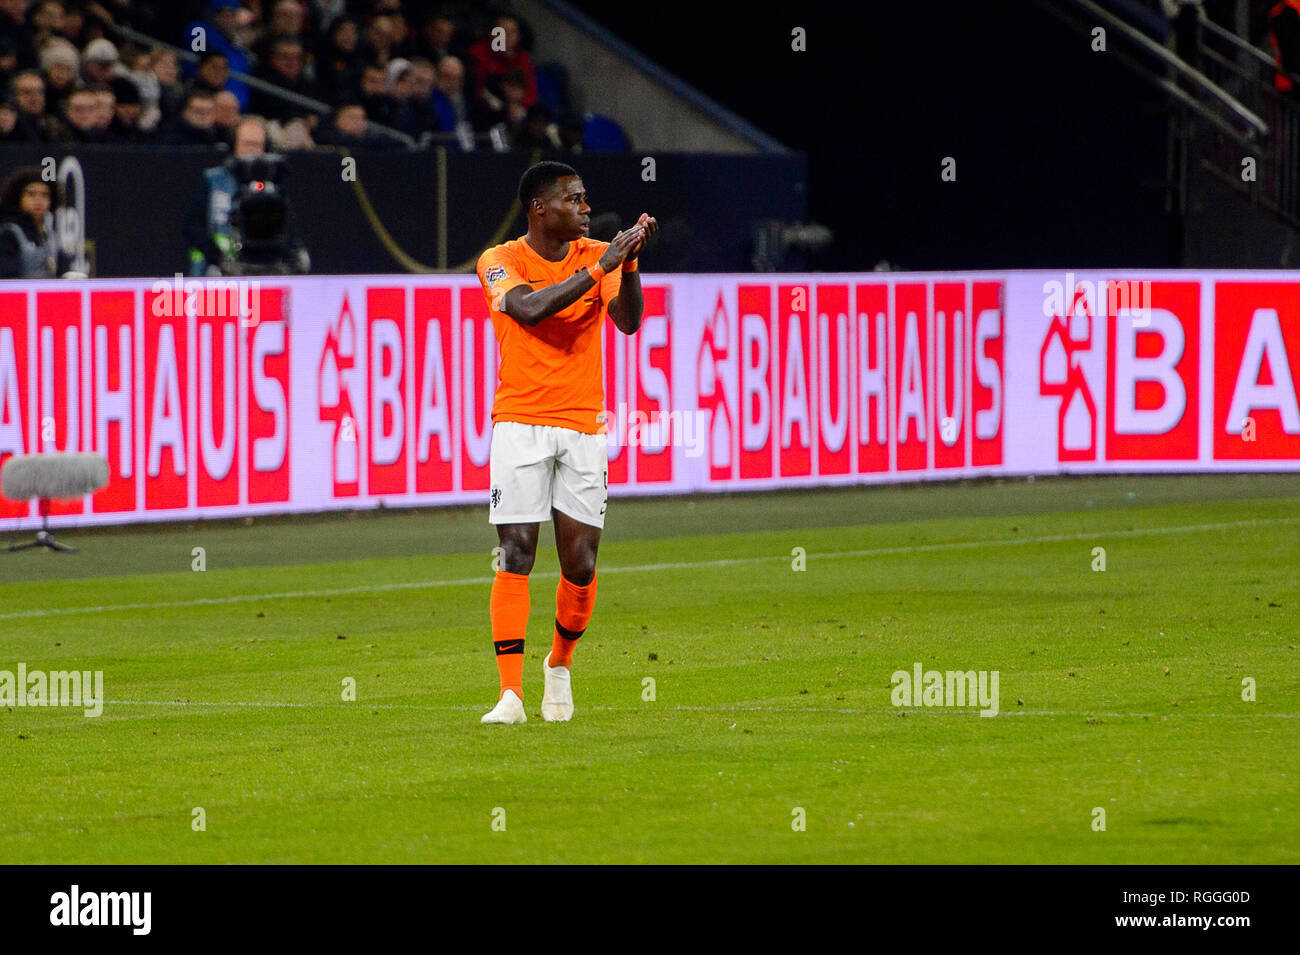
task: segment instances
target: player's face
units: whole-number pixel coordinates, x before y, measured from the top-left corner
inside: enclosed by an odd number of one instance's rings
[[[586,191],[581,179],[575,176],[558,179],[545,205],[547,218],[552,231],[568,241],[587,235],[589,230],[590,208],[587,202]]]

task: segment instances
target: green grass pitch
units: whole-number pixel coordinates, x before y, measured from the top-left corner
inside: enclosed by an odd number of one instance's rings
[[[498,686],[486,615],[494,535],[480,508],[63,532],[80,554],[0,553],[0,668],[103,670],[107,704],[98,719],[71,708],[0,707],[0,857],[9,862],[74,863],[775,862],[1300,863],[1300,476],[1074,478],[611,502],[594,619],[574,658],[575,720],[551,725],[540,720],[541,660],[549,648],[557,565],[548,528],[534,570],[525,680],[526,726],[480,726]],[[998,671],[1000,715],[983,719],[973,707],[897,707],[891,700],[891,673],[924,669]],[[356,680],[356,702],[342,699],[346,678]],[[1254,680],[1256,700],[1243,700],[1244,679]],[[207,570],[191,569],[201,546]]]

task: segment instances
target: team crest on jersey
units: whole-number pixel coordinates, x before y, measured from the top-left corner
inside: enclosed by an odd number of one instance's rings
[[[485,280],[489,286],[493,286],[506,277],[506,270],[503,265],[497,264],[489,267],[484,274]]]

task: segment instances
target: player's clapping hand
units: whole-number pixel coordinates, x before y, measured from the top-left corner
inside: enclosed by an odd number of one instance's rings
[[[642,213],[634,228],[640,228],[644,231],[639,241],[626,256],[626,260],[635,260],[637,256],[657,230],[658,226],[657,220],[646,213]]]
[[[610,243],[606,251],[599,260],[599,264],[604,271],[609,272],[619,267],[632,249],[642,243],[645,232],[642,226],[638,225],[624,231],[620,231]]]

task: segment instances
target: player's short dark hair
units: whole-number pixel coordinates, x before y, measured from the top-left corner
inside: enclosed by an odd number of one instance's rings
[[[553,161],[542,161],[531,166],[522,176],[519,184],[518,197],[522,207],[526,212],[534,198],[538,197],[549,187],[561,178],[578,175],[577,171],[568,165]]]

